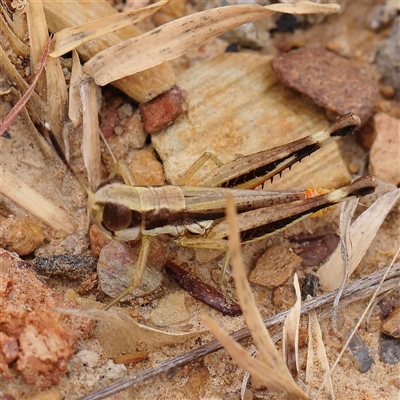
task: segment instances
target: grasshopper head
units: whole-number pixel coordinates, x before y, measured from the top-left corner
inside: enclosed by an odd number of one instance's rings
[[[141,230],[142,221],[141,220],[141,206],[139,197],[134,187],[125,185],[118,183],[111,183],[102,187],[95,193],[89,194],[88,204],[90,212],[91,219],[106,237],[119,240],[135,240],[138,236]]]

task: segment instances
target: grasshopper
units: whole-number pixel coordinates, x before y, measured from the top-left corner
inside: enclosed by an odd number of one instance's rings
[[[372,176],[363,177],[344,187],[323,193],[306,190],[283,191],[251,190],[267,181],[328,143],[350,134],[360,124],[360,120],[356,115],[349,113],[327,128],[288,144],[242,157],[232,162],[223,165],[206,175],[198,186],[172,185],[153,187],[131,186],[120,183],[110,183],[102,187],[95,193],[89,194],[88,203],[92,220],[108,238],[127,241],[142,237],[142,245],[139,257],[130,286],[108,304],[105,309],[110,308],[133,290],[140,284],[146,264],[152,237],[166,233],[171,236],[182,246],[227,250],[228,225],[225,219],[225,196],[228,191],[233,195],[238,211],[238,222],[242,243],[249,243],[272,235],[320,210],[355,196],[362,196],[374,191],[376,184]],[[207,153],[203,159],[211,157]]]

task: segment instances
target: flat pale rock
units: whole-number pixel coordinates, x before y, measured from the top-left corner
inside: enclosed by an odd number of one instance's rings
[[[379,113],[374,118],[375,130],[377,135],[371,149],[370,156],[370,162],[371,172],[378,177],[387,182],[397,185],[400,183],[400,120],[389,116],[383,113]]]
[[[213,153],[224,162],[229,162],[239,157],[284,144],[324,128],[329,125],[320,108],[309,102],[304,101],[299,94],[282,85],[270,65],[271,57],[245,53],[227,53],[191,68],[178,77],[178,86],[187,91],[187,112],[178,119],[175,123],[159,134],[152,136],[153,144],[163,162],[168,181],[173,185],[204,152],[209,151]],[[320,187],[339,187],[349,182],[350,176],[338,150],[336,143],[329,145],[292,167],[292,171],[284,171],[282,179],[276,178],[272,185],[266,184],[264,189],[274,189]],[[193,178],[190,183],[195,184],[211,168],[216,166],[209,161]]]
[[[186,297],[185,293],[181,292],[174,292],[176,293],[171,293],[162,298],[156,308],[152,311],[150,315],[150,319],[151,323],[157,326],[164,327],[180,323],[185,321],[191,318],[191,315],[187,308],[186,303]]]
[[[304,48],[276,57],[272,62],[272,66],[284,84],[301,92],[308,96],[317,104],[327,109],[335,116],[343,116],[349,112],[353,112],[360,117],[362,124],[366,122],[372,115],[377,104],[379,91],[377,82],[369,67],[362,65],[356,65],[347,59],[321,48]]]

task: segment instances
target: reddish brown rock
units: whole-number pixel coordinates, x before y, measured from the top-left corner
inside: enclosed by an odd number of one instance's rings
[[[22,261],[12,253],[0,250],[0,333],[0,372],[3,377],[11,378],[20,373],[26,383],[42,388],[47,388],[58,383],[60,379],[65,373],[76,341],[88,334],[92,325],[92,321],[84,321],[80,318],[65,318],[55,311],[53,307],[76,308],[76,303],[65,301],[61,295],[56,293],[36,278],[35,274],[28,263]],[[17,361],[13,364],[9,364],[12,360]]]
[[[106,139],[108,139],[112,137],[114,133],[114,129],[117,124],[119,121],[119,119],[116,111],[110,111],[106,116],[100,128],[103,135]]]
[[[96,225],[92,225],[90,228],[89,233],[90,242],[91,246],[91,252],[93,256],[94,257],[98,258],[103,247],[104,247],[109,243],[112,241],[108,238],[103,235],[103,234]]]
[[[400,338],[400,306],[393,311],[387,319],[383,322],[382,327],[382,331],[388,335],[393,337],[396,338]]]
[[[139,107],[142,117],[145,131],[151,134],[157,133],[171,124],[183,113],[183,94],[180,88],[174,86],[173,88],[150,101],[146,103],[141,103]]]
[[[379,89],[374,74],[365,66],[357,66],[348,60],[322,48],[303,48],[275,58],[270,64],[284,84],[307,95],[317,104],[327,109],[332,118],[338,115],[342,116],[351,111],[360,117],[362,123],[366,122],[372,115],[378,100]]]
[[[285,284],[274,289],[272,296],[272,302],[274,306],[281,310],[285,310],[291,308],[295,304],[296,298],[295,288],[294,288],[293,284]]]
[[[339,242],[339,237],[328,227],[323,227],[310,234],[308,233],[304,233],[289,237],[290,242],[297,245],[293,251],[303,259],[302,263],[302,267],[319,266],[330,256],[337,246]]]

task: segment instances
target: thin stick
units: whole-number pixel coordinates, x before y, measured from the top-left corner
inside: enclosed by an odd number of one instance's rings
[[[49,37],[44,50],[41,58],[36,70],[34,78],[29,88],[21,98],[15,105],[3,121],[0,126],[0,135],[1,137],[4,133],[11,125],[28,101],[32,94],[34,90],[42,71],[44,67],[50,50],[51,38]]]
[[[218,341],[214,340],[211,342],[161,363],[157,368],[150,368],[129,376],[123,378],[115,382],[108,386],[92,392],[77,400],[99,400],[121,391],[129,387],[143,382],[160,374],[185,365],[201,357],[217,351],[222,348]],[[386,270],[379,270],[368,276],[360,279],[349,284],[345,289],[343,293],[342,300],[339,306],[343,307],[354,301],[368,297],[378,287],[378,283],[384,276]],[[302,304],[302,314],[306,314],[312,310],[330,305],[333,301],[337,293],[337,289]],[[381,292],[389,290],[396,286],[400,279],[400,263],[396,263],[388,273],[385,278],[386,280],[381,288]],[[264,319],[264,323],[267,328],[283,322],[290,310],[286,310],[272,317]],[[238,341],[244,340],[251,335],[247,327],[231,333],[232,338]]]

